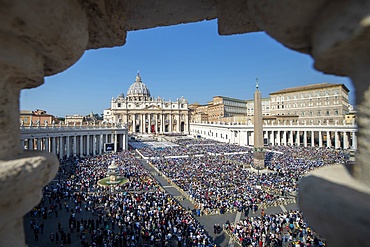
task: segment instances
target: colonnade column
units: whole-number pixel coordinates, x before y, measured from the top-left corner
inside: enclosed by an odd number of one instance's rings
[[[286,142],[287,136],[287,134],[285,130],[283,132],[283,145],[286,146],[287,144],[287,140]]]
[[[30,139],[27,140],[28,144],[27,143],[28,150],[33,150],[34,149],[33,144],[33,139],[28,138]]]
[[[172,114],[169,114],[169,130],[167,131],[172,132],[173,128],[172,123]]]
[[[48,152],[50,152],[49,141],[49,137],[46,137],[45,140],[45,150]]]
[[[113,138],[114,148],[114,152],[117,152],[117,134],[116,133],[111,137]]]
[[[41,138],[37,138],[36,142],[37,144],[37,150],[41,150]]]
[[[89,156],[90,154],[90,136],[88,133],[86,136],[86,155]]]
[[[269,140],[270,138],[270,143],[272,143],[272,145],[275,145],[274,135],[274,131],[271,131],[270,136]]]
[[[338,133],[339,132],[335,131],[335,149],[339,148],[339,138]]]
[[[180,130],[180,114],[179,114],[175,117],[177,118],[176,125],[176,132],[178,132],[179,134]]]
[[[304,131],[304,141],[303,139],[304,143],[304,147],[307,147],[307,131]]]
[[[143,133],[145,132],[145,122],[144,115],[142,114],[140,115],[141,119],[140,132]]]
[[[355,131],[353,131],[351,132],[352,138],[352,149],[357,150],[357,136]]]
[[[347,136],[348,133],[347,132],[343,132],[343,149],[348,149],[349,147],[348,134]]]
[[[52,153],[56,155],[57,154],[56,143],[56,137],[51,137],[52,152]]]
[[[293,146],[294,144],[294,137],[292,129],[290,132],[290,145]]]
[[[300,132],[298,129],[296,137],[296,142],[297,146],[300,146]]]
[[[326,135],[327,147],[330,148],[331,146],[331,136],[329,131],[326,131]]]
[[[318,131],[319,139],[319,147],[322,147],[322,131],[320,130]]]
[[[84,155],[84,151],[83,146],[84,148],[83,143],[83,139],[84,139],[83,135],[80,135],[79,139],[80,145],[79,147],[80,151],[80,156],[83,157]]]
[[[277,134],[277,145],[280,145],[281,139],[280,135],[280,131],[278,129]]]
[[[59,157],[61,160],[64,156],[64,149],[63,136],[60,136],[59,139]]]
[[[152,122],[152,114],[147,114],[149,115],[148,119],[149,117],[148,122],[148,133],[152,133],[152,128],[151,130]]]
[[[311,147],[314,147],[315,145],[314,135],[314,131],[311,131]]]
[[[70,156],[70,136],[66,136],[66,157],[69,158]]]
[[[96,135],[92,135],[92,154],[93,156],[96,155]]]
[[[77,156],[77,137],[75,134],[73,137],[73,155],[74,157]]]
[[[103,139],[104,135],[102,134],[100,134],[99,144],[100,142],[99,147],[99,152],[97,152],[101,155],[102,154],[103,146]]]
[[[155,114],[155,126],[154,124],[155,128],[154,126],[155,130],[156,135],[158,131],[158,114]]]

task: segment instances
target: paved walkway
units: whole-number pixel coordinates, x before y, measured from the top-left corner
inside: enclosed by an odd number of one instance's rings
[[[67,246],[73,247],[77,247],[81,246],[81,241],[80,236],[74,229],[74,232],[69,232],[68,222],[71,212],[66,210],[64,205],[69,205],[70,209],[73,208],[74,203],[66,199],[62,203],[62,208],[58,208],[57,213],[48,214],[46,219],[39,217],[35,217],[29,214],[24,217],[24,224],[26,243],[31,247]],[[234,244],[227,234],[223,231],[220,233],[214,233],[214,225],[218,223],[221,227],[227,221],[234,222],[245,217],[243,213],[234,212],[220,215],[205,215],[195,218],[202,224],[209,235],[216,244],[221,247],[234,246]],[[192,202],[182,196],[181,192],[177,190],[177,188],[171,184],[154,169],[144,160],[141,160],[142,163],[165,190],[176,198],[179,198],[179,202],[184,208],[191,209],[195,208]],[[63,228],[65,232],[70,234],[71,244],[63,244],[59,235],[59,240],[57,243],[55,234],[58,229],[58,223]],[[293,210],[298,208],[296,204],[273,207],[265,209],[266,214],[270,214],[274,213],[283,212],[287,210]],[[37,220],[39,224],[44,223],[44,230],[38,234],[38,240],[36,240],[34,232],[30,224],[31,220]],[[82,213],[76,213],[76,220],[83,219],[96,219],[96,217],[86,210],[82,210]],[[54,242],[51,241],[50,236],[54,232]],[[43,202],[45,206],[50,206],[47,200]],[[260,215],[259,209],[254,215]],[[70,169],[70,165],[66,165],[66,169]],[[56,184],[56,180],[50,182]],[[250,217],[254,214],[250,213]]]

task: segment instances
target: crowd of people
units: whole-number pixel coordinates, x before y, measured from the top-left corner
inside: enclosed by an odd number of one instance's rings
[[[224,144],[222,145],[203,145],[201,149],[208,154],[202,155],[194,155],[189,148],[188,157],[166,158],[161,155],[156,159],[150,161],[154,166],[184,191],[191,199],[195,201],[204,212],[219,212],[232,211],[255,204],[281,202],[288,195],[292,195],[296,194],[298,181],[309,171],[324,166],[331,165],[335,163],[343,163],[347,161],[349,157],[348,152],[325,148],[311,147],[283,146],[272,146],[266,147],[266,156],[265,160],[266,168],[263,172],[257,173],[248,168],[251,164],[253,167],[253,152],[240,152],[243,148],[235,149],[238,152],[225,154],[226,152],[217,153],[219,149],[226,146],[227,152],[234,149],[228,147],[234,145]],[[199,147],[198,140],[194,140],[194,149]],[[186,147],[191,147],[191,141],[186,140]]]
[[[48,236],[50,243],[70,244],[74,241],[79,241],[81,246],[198,246],[202,247],[215,245],[189,209],[185,209],[171,196],[160,187],[158,183],[135,156],[135,151],[124,151],[119,153],[99,155],[92,157],[63,161],[55,180],[43,189],[43,198],[39,205],[26,215],[34,235],[35,243],[41,237],[45,238],[45,221],[51,218],[55,219],[55,225]],[[174,147],[161,149],[141,148],[138,152],[150,156],[155,155],[156,159],[150,161],[157,169],[185,192],[195,202],[194,207],[200,209],[202,213],[224,213],[228,211],[256,211],[261,203],[283,200],[286,193],[296,192],[299,179],[309,171],[317,168],[335,163],[345,163],[350,155],[344,151],[324,148],[287,146],[266,146],[265,170],[258,174],[247,167],[254,162],[251,148],[227,144],[221,144],[214,141],[183,139],[177,141]],[[300,212],[290,212],[272,215],[263,215],[259,217],[248,217],[234,225],[226,223],[225,228],[237,237],[243,246],[290,246],[294,243],[298,246],[322,246],[323,244],[306,225]],[[103,187],[97,182],[106,177],[108,168],[113,160],[117,166],[117,175],[125,179],[125,183]],[[63,212],[69,216],[63,218],[58,216]],[[170,159],[166,156],[178,156]]]
[[[223,228],[233,234],[239,243],[244,247],[291,247],[289,246],[298,247],[303,247],[307,246],[316,247],[321,247],[325,246],[325,240],[311,229],[304,220],[302,212],[295,210],[287,212],[268,215],[265,215],[263,210],[261,216],[249,217],[242,220],[234,224],[235,223],[226,222]]]
[[[27,214],[27,218],[31,218],[31,227],[35,233],[35,243],[39,240],[40,224],[49,217],[57,217],[60,210],[68,212],[69,218],[56,221],[54,230],[49,237],[51,243],[70,244],[73,236],[77,236],[82,246],[161,246],[214,246],[203,228],[188,209],[184,208],[159,186],[149,173],[134,156],[132,152],[125,151],[117,154],[92,157],[75,161],[70,170],[62,167],[58,173],[57,180],[44,188],[43,193],[43,198],[40,204]],[[118,175],[127,179],[126,183],[109,187],[99,186],[98,181],[106,176],[107,169],[113,159],[118,166]]]

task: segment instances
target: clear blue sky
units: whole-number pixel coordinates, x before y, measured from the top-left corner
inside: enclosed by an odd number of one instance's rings
[[[268,97],[270,93],[284,88],[325,82],[338,83],[344,83],[350,90],[350,102],[354,104],[354,89],[350,80],[346,77],[338,77],[324,74],[313,69],[313,60],[307,55],[298,53],[290,50],[274,40],[263,32],[226,36],[219,36],[217,30],[217,20],[128,32],[126,44],[121,47],[99,49],[86,51],[79,61],[65,71],[53,76],[47,77],[43,85],[34,89],[22,90],[20,100],[21,110],[28,110],[42,109],[51,114],[62,117],[75,114],[87,115],[92,112],[101,114],[104,109],[110,108],[110,99],[121,93],[126,94],[128,88],[134,81],[138,70],[143,81],[151,91],[152,96],[174,100],[183,96],[191,103],[197,102],[203,105],[211,100],[213,96],[219,95],[242,99],[252,99],[255,86],[255,78],[258,77],[262,97]]]

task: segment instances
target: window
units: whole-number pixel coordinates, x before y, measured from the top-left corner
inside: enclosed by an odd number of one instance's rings
[[[302,117],[305,116],[305,112],[302,111],[301,114]]]
[[[309,113],[309,116],[313,116],[313,112],[311,110]]]
[[[328,116],[330,115],[330,111],[328,109],[326,112],[327,117]]]
[[[334,115],[338,115],[339,113],[339,111],[338,110],[334,110]]]
[[[317,111],[317,116],[321,116],[321,111]]]
[[[119,103],[118,102],[117,107],[121,107],[121,103]]]

